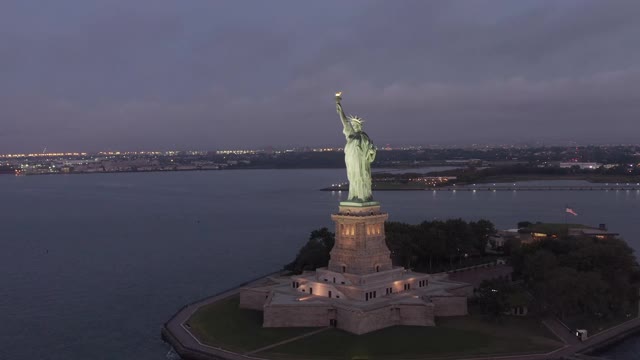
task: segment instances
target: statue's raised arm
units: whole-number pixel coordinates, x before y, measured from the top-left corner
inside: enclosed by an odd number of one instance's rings
[[[348,136],[354,132],[354,130],[352,126],[350,121],[345,114],[341,104],[342,96],[341,98],[342,93],[338,92],[337,94],[336,92],[336,109],[339,116],[343,125],[343,133],[347,136]]]

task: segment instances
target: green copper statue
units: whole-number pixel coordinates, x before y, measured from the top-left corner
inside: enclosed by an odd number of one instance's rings
[[[346,166],[349,183],[349,190],[348,201],[357,202],[368,202],[373,200],[371,186],[371,173],[370,164],[374,161],[376,153],[376,148],[366,133],[362,129],[363,119],[353,116],[346,117],[341,105],[342,93],[338,92],[336,95],[336,105],[337,111],[343,124],[343,132],[346,138],[346,144],[344,148]]]

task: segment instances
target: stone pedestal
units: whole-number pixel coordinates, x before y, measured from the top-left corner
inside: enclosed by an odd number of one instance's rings
[[[364,203],[369,205],[360,206],[356,203],[342,202],[338,213],[330,216],[335,223],[335,244],[330,254],[328,270],[339,273],[363,275],[391,270],[392,266],[389,250],[385,241],[384,223],[388,218],[388,214],[381,212],[379,204],[374,202]]]

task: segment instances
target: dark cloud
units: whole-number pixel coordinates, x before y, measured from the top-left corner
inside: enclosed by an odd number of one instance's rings
[[[310,145],[339,144],[342,140],[331,94],[338,89],[345,91],[344,108],[365,117],[367,130],[377,142],[399,144],[489,143],[494,141],[573,140],[584,142],[634,141],[640,110],[640,49],[635,43],[640,36],[640,4],[636,1],[367,1],[279,2],[209,1],[106,1],[62,0],[54,2],[12,0],[0,7],[0,152],[29,151],[47,147],[52,150],[69,150],[258,147],[268,145]]]

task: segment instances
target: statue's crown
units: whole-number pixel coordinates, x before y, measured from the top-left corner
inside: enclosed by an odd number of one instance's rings
[[[357,116],[350,116],[349,120],[353,122],[355,122],[359,124],[360,124],[364,123],[364,119],[361,118]]]

